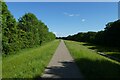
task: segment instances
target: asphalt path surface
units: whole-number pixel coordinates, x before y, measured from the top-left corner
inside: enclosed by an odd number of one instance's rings
[[[79,78],[79,80],[83,79],[83,76],[81,74],[79,69],[74,60],[70,54],[63,40],[62,39],[57,49],[50,62],[46,68],[42,76],[42,78]]]

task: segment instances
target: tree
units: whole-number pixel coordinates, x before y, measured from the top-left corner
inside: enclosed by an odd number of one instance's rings
[[[34,14],[30,13],[27,13],[24,15],[20,18],[19,18],[18,22],[19,20],[18,27],[19,31],[20,29],[19,38],[22,38],[23,43],[23,47],[22,48],[26,47],[24,46],[29,47],[33,47],[33,45],[37,45],[39,41],[39,36],[38,29],[39,23],[37,18]]]
[[[105,40],[104,31],[98,31],[96,34],[95,39],[93,43],[101,45],[105,44]]]
[[[105,32],[105,41],[107,45],[112,46],[120,46],[120,36],[119,38],[120,32],[120,20],[116,20],[118,21],[111,22],[106,25]]]
[[[14,51],[18,49],[17,45],[13,45],[17,43],[17,39],[16,41],[17,38],[17,35],[15,34],[17,34],[16,21],[14,17],[13,17],[8,9],[6,4],[3,2],[2,3],[2,39],[3,53],[8,54],[10,52]]]
[[[116,47],[114,46],[119,47],[120,45],[120,36],[119,38],[120,32],[120,20],[118,20],[116,21],[107,23],[105,28],[104,29],[106,30],[95,32],[89,32],[83,33],[81,32],[77,34],[71,36],[67,36],[67,37],[63,39],[72,40],[84,42],[86,42],[102,45],[107,46],[111,46]]]
[[[47,24],[46,26],[42,21],[39,21],[39,28],[38,29],[39,33],[40,41],[45,42],[47,41],[47,35],[49,31],[48,30]]]
[[[2,36],[3,53],[8,54],[13,53],[19,50],[27,48],[36,46],[37,45],[41,45],[42,42],[47,42],[55,39],[55,34],[54,34],[51,32],[49,32],[49,28],[41,21],[37,19],[37,18],[34,14],[30,13],[27,13],[20,18],[19,19],[17,23],[15,19],[8,9],[6,4],[3,1],[2,6],[2,15],[0,15],[2,18],[2,26],[1,25],[0,27],[2,27]],[[0,37],[1,35],[1,30],[0,32]]]

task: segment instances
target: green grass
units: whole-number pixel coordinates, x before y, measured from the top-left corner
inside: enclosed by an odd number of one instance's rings
[[[50,42],[38,47],[27,49],[24,50],[14,55],[6,56],[8,57],[3,57],[2,62],[2,77],[5,78],[34,78],[38,76],[41,76],[44,71],[45,68],[48,64],[58,45],[59,44],[59,40],[55,40],[55,41]]]
[[[0,53],[0,78],[2,78],[2,57]]]
[[[2,55],[1,57],[2,49],[2,33],[0,33],[0,79],[2,76]]]
[[[103,52],[103,53],[108,55],[111,56],[115,57],[119,59],[120,59],[120,48],[119,47],[115,47],[103,46],[91,44],[89,43],[81,42],[81,44],[89,48],[90,49],[91,49],[97,52]]]
[[[2,37],[2,33],[0,33],[0,40]]]
[[[116,61],[109,59],[98,54],[94,51],[93,52],[90,48],[89,50],[88,47],[81,45],[83,43],[71,41],[65,41],[65,43],[69,50],[71,54],[75,60],[77,64],[80,69],[81,73],[82,73],[86,80],[99,80],[97,79],[104,80],[108,80],[109,77],[109,80],[111,79],[115,79],[115,78],[120,80],[120,63]]]

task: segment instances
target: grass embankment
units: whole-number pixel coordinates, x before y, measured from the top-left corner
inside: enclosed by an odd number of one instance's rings
[[[38,47],[34,48],[26,49],[14,55],[6,56],[8,57],[3,57],[2,62],[2,77],[5,78],[35,78],[37,76],[41,76],[45,68],[48,64],[57,47],[59,43],[59,40],[55,40],[55,41],[50,42]]]
[[[0,52],[0,80],[2,77],[2,57]]]
[[[114,78],[118,79],[119,78],[120,80],[120,63],[107,58],[100,55],[93,51],[89,49],[85,46],[81,45],[81,43],[79,42],[69,41],[65,41],[66,45],[68,48],[71,54],[75,60],[80,69],[81,72],[86,79],[88,80],[92,79],[90,80],[99,80],[97,79],[104,80],[102,79],[107,80],[109,79],[107,78],[112,79],[116,79]]]
[[[96,45],[88,43],[81,42],[81,44],[89,48],[90,49],[91,49],[97,52],[101,52],[110,56],[112,56],[116,58],[120,59],[120,48],[118,47],[112,47],[104,46]]]

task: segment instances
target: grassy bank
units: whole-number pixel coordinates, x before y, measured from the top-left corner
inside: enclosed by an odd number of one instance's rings
[[[104,46],[96,45],[88,43],[81,42],[80,44],[85,46],[88,47],[88,48],[93,50],[97,52],[101,52],[110,56],[112,56],[116,58],[120,59],[120,48],[118,47],[114,47]]]
[[[66,44],[71,54],[75,60],[80,69],[81,73],[85,76],[86,80],[99,80],[97,79],[104,80],[102,79],[107,80],[108,80],[109,77],[109,80],[112,79],[117,79],[119,78],[120,80],[120,63],[109,59],[102,56],[98,54],[96,54],[96,52],[89,49],[87,49],[89,48],[80,44],[82,43],[78,42],[70,41],[65,41]]]
[[[44,70],[45,66],[47,66],[49,62],[57,47],[59,43],[59,40],[55,40],[55,41],[50,42],[38,47],[33,48],[29,49],[24,49],[26,50],[21,51],[18,53],[14,55],[11,55],[7,57],[3,57],[2,62],[2,77],[5,78],[33,78],[37,76],[40,76]]]
[[[2,33],[0,31],[0,79],[2,76],[2,55],[1,57],[2,49]]]
[[[2,57],[0,53],[0,80],[2,77]]]

